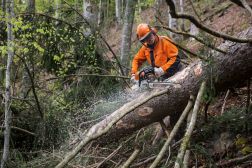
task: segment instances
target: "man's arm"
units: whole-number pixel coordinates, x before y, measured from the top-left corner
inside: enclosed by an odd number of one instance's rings
[[[134,57],[132,63],[132,67],[131,74],[135,74],[137,73],[139,68],[142,64],[142,63],[146,61],[146,57],[144,53],[145,50],[143,46]]]
[[[166,39],[167,37],[164,39],[163,40],[163,50],[165,51],[168,61],[167,63],[160,67],[164,70],[164,71],[169,73],[170,70],[175,68],[180,61],[178,57],[178,49],[175,45],[168,41],[171,39]]]

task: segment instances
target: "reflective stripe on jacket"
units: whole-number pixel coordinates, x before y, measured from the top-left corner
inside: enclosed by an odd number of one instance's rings
[[[165,72],[169,72],[169,68],[172,67],[173,64],[177,62],[179,58],[177,59],[178,54],[178,50],[176,46],[170,42],[168,41],[171,41],[168,37],[164,36],[158,36],[158,40],[156,44],[155,43],[154,52],[155,66],[157,67],[161,67]],[[134,74],[138,71],[139,67],[147,60],[150,65],[151,65],[150,51],[151,50],[144,45],[143,45],[136,55],[134,57],[132,63],[132,68],[131,73]]]

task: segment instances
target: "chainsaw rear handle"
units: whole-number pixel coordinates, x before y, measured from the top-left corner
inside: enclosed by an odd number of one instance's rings
[[[146,67],[142,70],[140,71],[138,75],[139,75],[139,88],[141,85],[141,81],[148,79],[148,76],[151,75],[155,75],[154,70],[155,69],[151,66],[147,66],[149,67]]]

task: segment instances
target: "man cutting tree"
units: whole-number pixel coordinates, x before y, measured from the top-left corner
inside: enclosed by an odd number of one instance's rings
[[[156,34],[156,31],[147,24],[146,23],[142,23],[138,25],[137,30],[137,37],[138,39],[143,45],[136,55],[134,57],[132,62],[131,79],[132,80],[139,80],[139,76],[145,76],[144,72],[140,72],[140,75],[139,73],[139,69],[143,63],[147,60],[147,62],[151,65],[153,70],[156,77],[162,80],[164,80],[172,76],[181,68],[180,59],[178,55],[178,49],[175,45],[171,43],[171,41],[168,37],[164,36],[160,36]]]

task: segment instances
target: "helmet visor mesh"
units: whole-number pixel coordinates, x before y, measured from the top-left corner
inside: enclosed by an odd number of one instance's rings
[[[139,39],[140,42],[143,43],[148,39],[151,37],[152,33],[153,32],[150,32],[146,34],[146,35]]]

